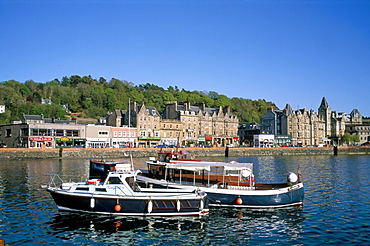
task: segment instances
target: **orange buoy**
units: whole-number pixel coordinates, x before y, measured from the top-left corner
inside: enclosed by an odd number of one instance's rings
[[[114,210],[117,212],[121,210],[121,205],[118,204],[114,206]]]
[[[235,202],[237,205],[241,205],[243,201],[242,200],[240,197],[236,199]]]

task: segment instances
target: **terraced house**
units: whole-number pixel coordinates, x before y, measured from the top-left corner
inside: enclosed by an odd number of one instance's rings
[[[230,107],[226,106],[217,108],[206,108],[204,103],[199,103],[192,105],[188,102],[179,103],[176,101],[166,103],[166,108],[162,115],[162,119],[168,119],[179,120],[182,124],[182,135],[180,133],[181,145],[196,146],[194,145],[221,146],[234,145],[238,143],[239,139],[237,134],[238,128],[238,118],[230,112]]]
[[[190,102],[179,103],[175,101],[167,103],[166,107],[161,115],[156,108],[138,104],[134,102],[130,104],[130,110],[117,110],[107,115],[107,125],[112,126],[121,127],[125,125],[129,125],[130,118],[130,125],[137,128],[138,136],[138,147],[152,147],[164,144],[168,145],[195,146],[201,145],[218,146],[236,145],[239,139],[237,134],[238,126],[238,118],[232,114],[228,106],[216,108],[206,108],[204,103],[199,103],[195,105],[190,105]]]

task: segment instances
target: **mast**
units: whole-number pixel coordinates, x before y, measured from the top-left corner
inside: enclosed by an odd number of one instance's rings
[[[130,160],[131,166],[131,170],[134,170],[134,165],[132,155],[132,150],[131,152],[132,145],[130,137],[131,137],[131,130],[130,126],[131,118],[130,108],[131,108],[130,98],[129,97],[129,101],[128,116],[129,114],[128,120],[129,137],[128,135],[129,145],[130,146],[129,149]]]

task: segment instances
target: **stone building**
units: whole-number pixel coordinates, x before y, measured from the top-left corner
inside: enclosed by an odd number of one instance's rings
[[[161,139],[160,134],[161,129],[160,128],[160,124],[161,118],[158,112],[155,107],[148,107],[143,104],[141,105],[137,105],[134,102],[130,111],[132,115],[130,120],[135,128],[136,126],[138,133],[138,142],[139,146],[144,147],[153,147],[159,144]],[[128,118],[127,116],[124,122],[128,124]]]
[[[160,127],[161,131],[161,142],[167,146],[171,145],[178,146],[178,142],[183,132],[183,125],[181,121],[177,119],[161,119]]]
[[[344,113],[337,113],[336,111],[332,111],[325,97],[323,97],[317,113],[313,110],[307,110],[306,108],[295,110],[288,104],[286,106],[283,110],[278,110],[270,109],[261,119],[261,133],[280,135],[286,135],[290,137],[291,144],[299,146],[316,145],[339,145],[346,130],[352,124],[353,129],[357,129],[353,134],[360,134],[360,141],[365,141],[366,137],[366,131],[359,133],[358,128],[354,128],[356,124],[358,126],[362,125],[362,117],[358,110],[353,110],[349,116]]]
[[[131,102],[129,105],[129,110],[116,110],[112,112],[107,114],[107,119],[106,124],[110,126],[120,127],[125,126],[129,126],[136,129],[137,133],[137,143],[134,143],[139,147],[153,147],[159,144],[161,139],[160,128],[160,115],[155,107],[148,107],[143,104],[139,105],[135,102]]]
[[[370,141],[370,122],[366,121],[363,122],[363,118],[361,114],[358,109],[354,109],[350,114],[345,125],[345,131],[352,135],[356,135],[358,136],[360,141],[358,144],[362,144],[366,143]]]
[[[182,133],[180,133],[181,145],[195,146],[196,145],[225,146],[237,143],[239,139],[237,133],[238,125],[238,121],[237,117],[231,114],[229,106],[214,108],[206,108],[204,103],[199,103],[194,105],[190,105],[190,102],[185,102],[179,103],[175,101],[171,102],[168,102],[162,115],[163,119],[170,119],[179,120],[182,124]]]

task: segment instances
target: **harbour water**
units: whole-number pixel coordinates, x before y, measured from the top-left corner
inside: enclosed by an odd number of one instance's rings
[[[0,160],[0,237],[9,245],[155,245],[320,245],[324,244],[369,245],[370,239],[370,155],[365,155],[347,156],[275,156],[253,157],[208,157],[203,160],[253,162],[256,181],[269,182],[282,182],[288,172],[300,169],[305,187],[305,195],[304,206],[292,208],[264,210],[211,209],[208,216],[200,217],[148,218],[124,217],[115,217],[80,214],[59,213],[49,194],[39,187],[48,183],[49,178],[46,174],[57,173],[65,180],[85,180],[88,175],[88,160],[83,159],[11,160]],[[144,158],[134,159],[136,169],[145,169]]]

